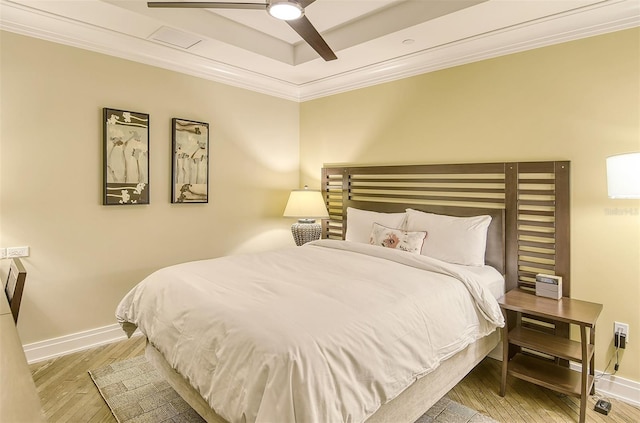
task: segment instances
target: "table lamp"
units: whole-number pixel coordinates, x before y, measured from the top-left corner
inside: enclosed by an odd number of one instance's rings
[[[320,191],[315,190],[311,190],[305,185],[304,189],[298,190],[293,190],[290,195],[283,214],[284,217],[297,217],[298,221],[291,226],[291,229],[296,245],[300,246],[310,241],[316,240],[321,237],[322,228],[320,223],[316,223],[315,218],[327,218],[328,216],[326,205],[323,197]]]

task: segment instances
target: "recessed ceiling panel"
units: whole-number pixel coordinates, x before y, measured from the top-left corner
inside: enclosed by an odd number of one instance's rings
[[[327,31],[374,12],[405,0],[317,0],[305,9],[305,14],[321,34]],[[301,37],[286,24],[272,17],[263,11],[256,10],[207,9],[212,12],[285,41],[291,44],[301,42]],[[233,2],[245,2],[245,0],[236,0]]]
[[[164,26],[149,36],[150,39],[168,44],[185,49],[188,49],[203,40],[202,39],[188,33]]]

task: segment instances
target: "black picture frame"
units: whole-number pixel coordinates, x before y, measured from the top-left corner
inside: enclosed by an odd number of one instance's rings
[[[104,180],[103,205],[134,205],[150,203],[149,188],[149,114],[110,108],[103,108],[103,174]]]
[[[209,195],[209,123],[177,118],[172,118],[172,160],[171,203],[208,203]]]

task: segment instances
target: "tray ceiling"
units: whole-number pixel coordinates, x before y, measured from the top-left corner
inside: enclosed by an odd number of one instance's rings
[[[338,56],[337,60],[325,63],[285,22],[274,19],[262,10],[183,9],[150,9],[143,0],[0,0],[0,29],[99,52],[181,72],[297,101],[303,101],[444,68],[534,48],[633,27],[640,25],[640,1],[631,0],[317,0],[306,8],[305,14]]]

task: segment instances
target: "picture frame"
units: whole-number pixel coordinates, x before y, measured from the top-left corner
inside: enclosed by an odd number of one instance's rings
[[[178,118],[172,118],[172,160],[171,203],[208,203],[209,191],[209,127],[208,123]]]
[[[134,205],[150,203],[149,188],[149,114],[110,108],[103,108],[103,179],[103,205]]]

